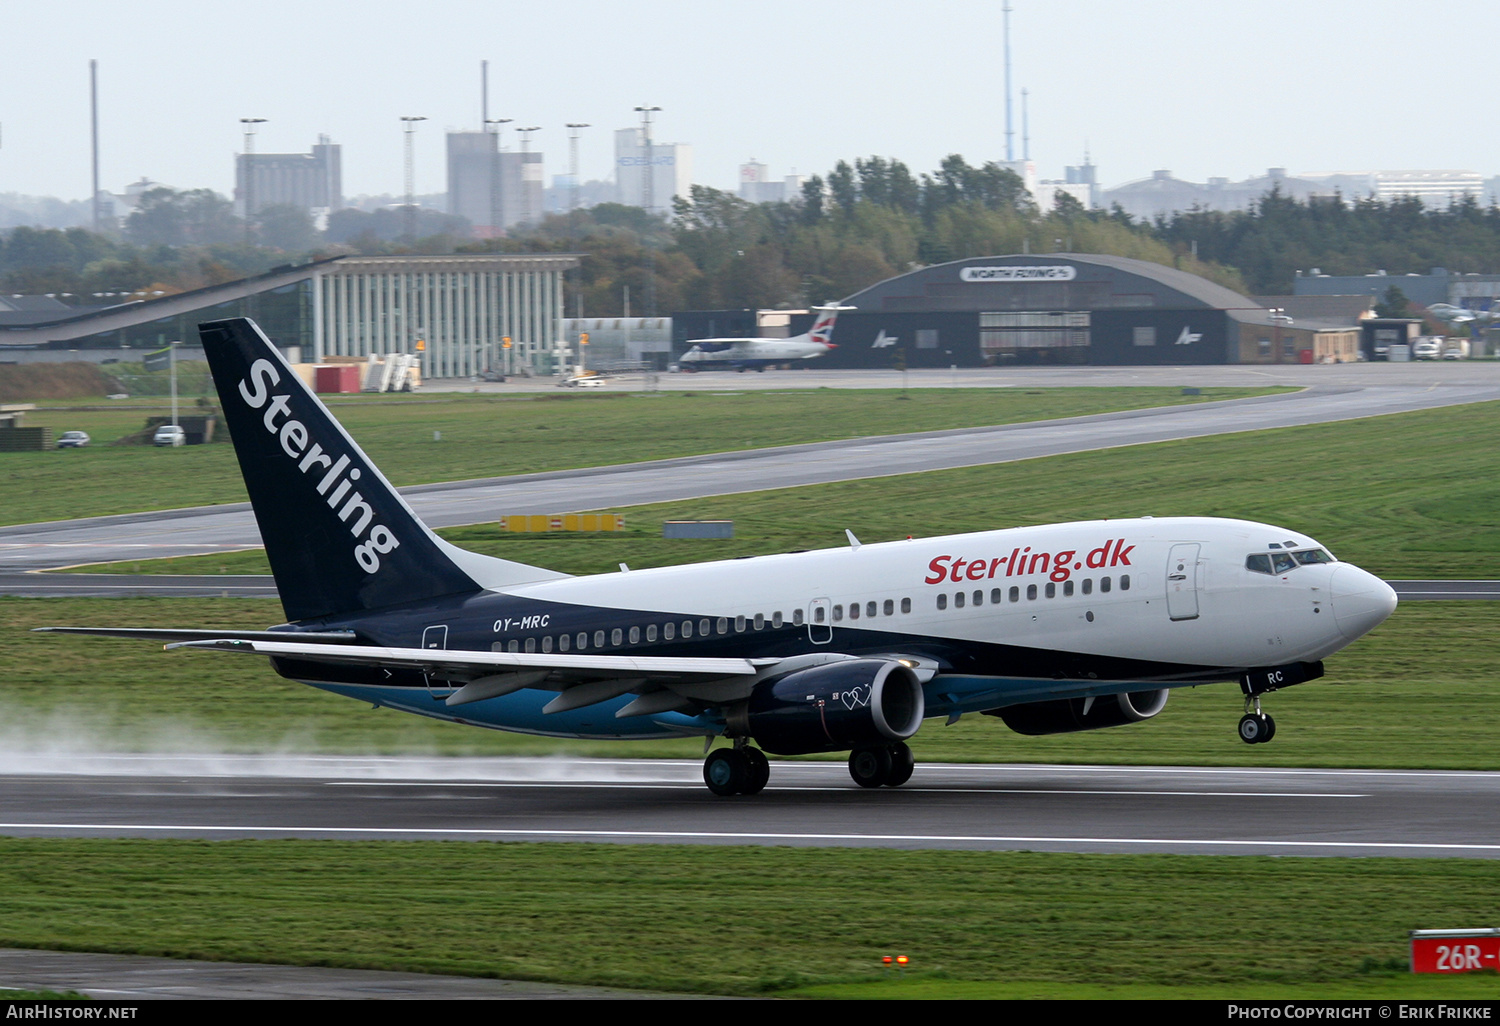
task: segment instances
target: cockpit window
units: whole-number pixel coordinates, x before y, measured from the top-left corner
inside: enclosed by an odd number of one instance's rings
[[[1274,573],[1284,573],[1292,570],[1296,568],[1297,564],[1289,553],[1283,552],[1274,552],[1269,554],[1271,557]]]
[[[1295,551],[1291,554],[1298,564],[1307,565],[1323,564],[1334,562],[1333,556],[1322,549],[1310,549]]]
[[[1269,575],[1273,573],[1270,555],[1259,552],[1258,554],[1252,554],[1246,557],[1246,568],[1252,571]]]

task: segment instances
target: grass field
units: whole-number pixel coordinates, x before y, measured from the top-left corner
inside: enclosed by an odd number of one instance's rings
[[[1500,452],[1482,440],[1500,431],[1500,403],[1485,403],[1347,422],[1097,451],[1005,464],[624,508],[628,530],[614,535],[516,535],[485,525],[445,530],[441,534],[465,548],[574,573],[614,572],[621,561],[636,568],[844,544],[845,527],[867,542],[1103,517],[1190,515],[1231,516],[1273,523],[1318,538],[1342,558],[1388,578],[1500,578]],[[268,573],[262,551],[92,567],[117,572]],[[663,519],[732,519],[737,537],[722,541],[667,541],[658,536]]]
[[[402,485],[580,467],[861,436],[997,424],[1239,397],[1286,390],[1203,389],[1201,395],[1185,396],[1173,388],[1071,389],[914,389],[904,398],[900,391],[819,389],[782,392],[492,396],[456,394],[410,397],[354,397],[336,402],[333,412],[393,482]],[[82,450],[0,454],[0,523],[11,524],[245,500],[245,494],[231,447],[227,444],[166,449],[105,444],[143,426],[148,415],[166,412],[160,399],[149,405],[133,400],[124,409],[71,409],[55,403],[28,415],[26,424],[88,431],[94,444]]]
[[[688,992],[855,997],[1434,997],[1494,1000],[1500,989],[1494,973],[1462,978],[1415,978],[1404,971],[1410,928],[1489,922],[1500,899],[1500,875],[1485,861],[1080,855],[843,849],[432,843],[105,841],[47,841],[0,839],[0,945],[458,974]],[[880,963],[883,954],[910,956],[902,977]]]

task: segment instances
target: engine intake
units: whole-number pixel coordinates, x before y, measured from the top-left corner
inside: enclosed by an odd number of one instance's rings
[[[1165,706],[1169,693],[1166,688],[1150,691],[1134,692],[1088,699],[1074,698],[1021,705],[986,711],[986,715],[998,716],[1013,731],[1025,735],[1038,736],[1104,728],[1147,720],[1159,714]]]
[[[898,661],[875,659],[850,659],[794,671],[759,682],[746,702],[729,713],[730,734],[752,736],[765,751],[782,756],[842,750],[906,740],[918,730],[925,710],[924,692],[913,670]]]

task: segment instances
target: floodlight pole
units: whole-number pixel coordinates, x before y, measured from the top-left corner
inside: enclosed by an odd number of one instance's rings
[[[592,126],[587,123],[567,123],[566,126],[569,130],[571,191],[569,209],[570,214],[579,208],[580,194],[578,151],[579,130]]]
[[[504,232],[504,217],[503,184],[501,180],[503,169],[501,153],[501,126],[515,120],[510,118],[484,119],[485,131],[491,131],[489,126],[494,125],[494,150],[491,160],[490,187],[490,215],[491,223],[497,237]]]
[[[253,244],[252,226],[253,208],[253,157],[255,150],[256,126],[268,120],[263,118],[239,118],[240,123],[244,126],[244,151],[243,155],[244,173],[244,197],[245,239],[247,247]]]
[[[428,119],[424,116],[400,116],[404,126],[405,215],[407,242],[415,241],[415,216],[414,193],[415,186],[414,153],[414,134],[417,123]]]

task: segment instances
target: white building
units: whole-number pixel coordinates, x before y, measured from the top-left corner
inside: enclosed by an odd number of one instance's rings
[[[645,207],[658,215],[670,215],[674,196],[689,197],[692,181],[692,146],[685,144],[652,142],[648,154],[643,130],[638,127],[615,131],[615,153],[617,200],[621,204]]]
[[[778,179],[771,177],[769,166],[752,158],[740,166],[738,194],[740,198],[752,203],[779,202],[792,201],[800,196],[803,182],[802,176],[794,174]]]

